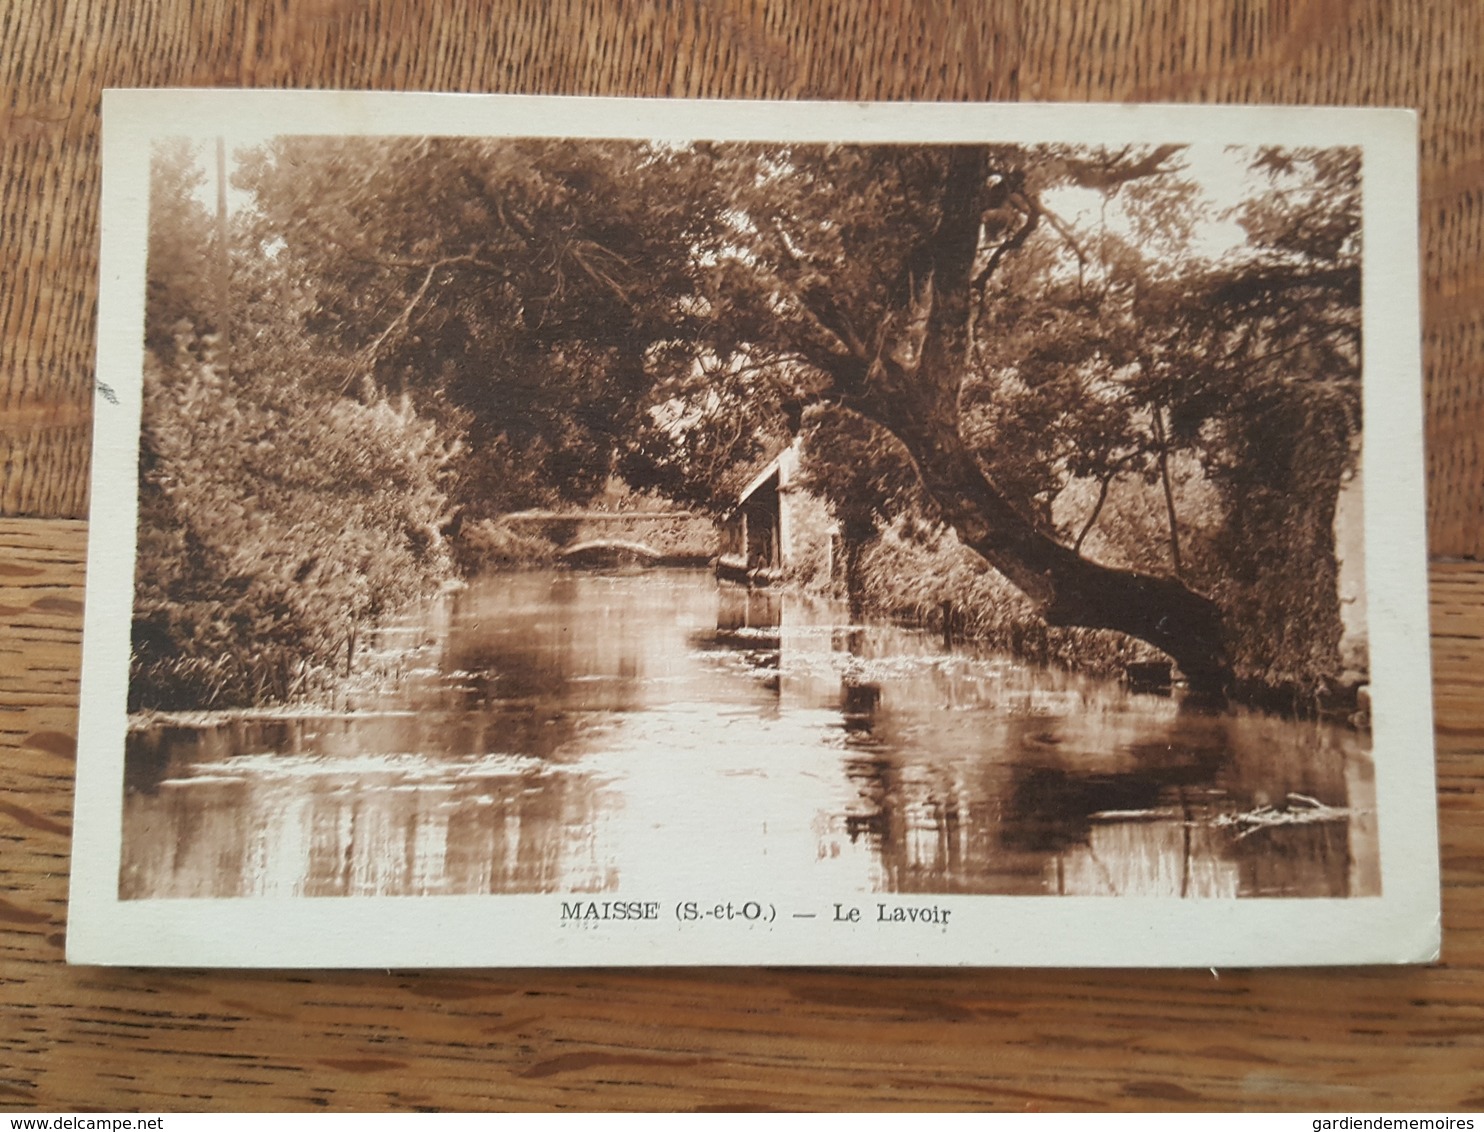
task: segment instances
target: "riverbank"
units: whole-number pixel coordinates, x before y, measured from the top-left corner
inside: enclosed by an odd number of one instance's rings
[[[890,528],[858,550],[853,587],[847,585],[845,565],[811,561],[797,564],[787,581],[805,591],[852,598],[860,612],[925,629],[950,641],[974,641],[1031,663],[1049,665],[1092,676],[1122,680],[1135,685],[1169,686],[1170,659],[1149,644],[1109,630],[1049,626],[1038,616],[1031,602],[948,532],[910,539]],[[1369,727],[1369,703],[1363,672],[1338,669],[1331,676],[1301,675],[1285,670],[1264,671],[1238,664],[1229,693],[1230,700],[1287,718],[1324,718],[1363,730]]]
[[[1152,646],[1108,630],[1050,627],[1038,616],[1029,600],[947,532],[928,538],[908,539],[890,528],[859,549],[853,563],[842,553],[843,562],[801,561],[786,576],[786,583],[808,593],[825,593],[851,602],[858,613],[926,630],[948,641],[973,641],[1025,661],[1104,678],[1124,679],[1132,665],[1167,663],[1167,658]]]
[[[840,891],[1163,896],[1357,896],[1373,891],[1368,815],[1374,807],[1363,742],[1343,729],[1276,719],[1249,711],[1186,712],[1178,701],[973,648],[945,651],[928,635],[873,618],[855,625],[839,604],[722,586],[703,570],[606,571],[535,569],[488,575],[406,624],[403,642],[427,648],[397,682],[353,702],[353,712],[276,709],[157,717],[129,734],[120,890],[122,898],[443,895],[663,889],[693,867],[787,881],[804,875]]]
[[[348,717],[364,713],[364,705],[398,692],[410,679],[437,670],[441,630],[449,618],[449,595],[465,587],[463,582],[446,582],[438,590],[375,625],[363,625],[356,630],[357,647],[345,650],[335,663],[315,663],[304,657],[296,662],[298,674],[288,695],[255,703],[233,703],[215,707],[193,705],[131,707],[127,725],[130,732],[149,729],[157,724],[205,729],[243,722]]]

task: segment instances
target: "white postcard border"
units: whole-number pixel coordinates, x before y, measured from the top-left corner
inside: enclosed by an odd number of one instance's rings
[[[756,964],[1112,966],[1233,966],[1418,962],[1437,957],[1440,930],[1423,480],[1415,114],[1397,110],[1199,106],[772,103],[333,92],[156,90],[105,93],[101,268],[96,415],[68,959],[80,963],[193,966],[306,967]],[[156,137],[251,133],[495,135],[848,141],[1165,143],[1217,138],[1232,144],[1363,146],[1364,459],[1371,470],[1365,490],[1366,555],[1382,893],[1374,898],[1185,900],[1088,897],[908,896],[867,892],[761,891],[746,877],[693,877],[670,891],[621,895],[660,904],[660,919],[574,928],[561,922],[559,905],[571,895],[122,901],[118,897],[130,621],[133,585],[150,141]],[[951,908],[949,926],[905,929],[875,922],[875,908],[921,904]],[[680,923],[674,905],[695,898],[758,905],[757,917]],[[830,917],[836,903],[865,910],[859,923]],[[806,907],[816,919],[789,918]]]

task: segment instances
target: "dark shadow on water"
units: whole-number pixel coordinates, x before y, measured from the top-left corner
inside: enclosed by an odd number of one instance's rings
[[[125,765],[125,843],[119,889],[124,897],[609,891],[634,882],[635,861],[710,860],[719,872],[823,869],[845,891],[1186,896],[1340,896],[1378,891],[1373,776],[1364,736],[1325,724],[1287,720],[1180,695],[1139,694],[1122,685],[1041,669],[893,625],[859,625],[840,606],[717,582],[704,572],[655,570],[636,574],[533,571],[487,579],[402,630],[426,645],[400,681],[355,695],[350,715],[238,719],[203,728],[163,722],[130,735]]]

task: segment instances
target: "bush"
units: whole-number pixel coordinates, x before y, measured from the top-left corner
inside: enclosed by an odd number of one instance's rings
[[[130,709],[222,709],[295,699],[324,684],[331,670],[350,666],[358,636],[384,616],[431,592],[449,574],[450,559],[442,534],[447,500],[439,480],[452,452],[408,404],[308,395],[284,374],[230,379],[210,360],[183,346],[168,367],[151,355],[146,363]]]
[[[537,525],[522,529],[495,519],[482,519],[463,525],[456,544],[456,553],[460,568],[465,574],[475,574],[492,569],[542,565],[554,562],[558,556],[558,547],[544,527]]]
[[[1106,675],[1119,675],[1129,662],[1160,657],[1151,646],[1108,630],[1048,627],[1025,596],[958,541],[950,530],[916,530],[911,536],[893,526],[861,549],[860,582],[866,604],[888,615],[942,631],[944,614],[952,618],[951,629],[954,636],[974,639],[1027,660]]]

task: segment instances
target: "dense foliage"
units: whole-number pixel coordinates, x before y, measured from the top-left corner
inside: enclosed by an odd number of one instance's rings
[[[448,539],[469,564],[519,557],[530,538],[501,524],[505,512],[591,500],[618,477],[683,504],[723,512],[763,458],[802,432],[809,480],[839,517],[852,575],[912,546],[941,556],[948,579],[970,558],[1021,595],[1003,605],[1046,625],[1115,631],[1161,648],[1207,688],[1240,679],[1314,686],[1339,677],[1333,521],[1340,479],[1354,468],[1359,432],[1359,170],[1355,152],[1156,147],[683,144],[525,139],[283,137],[239,156],[230,248],[201,206],[189,150],[169,146],[156,154],[152,227],[138,664],[177,699],[216,703],[294,695],[296,674],[324,665],[365,624],[441,575]],[[1217,200],[1203,186],[1239,187]]]
[[[214,250],[202,209],[178,169],[186,151],[174,149],[156,161],[154,221],[172,228],[152,239],[150,325],[177,314],[168,346],[152,334],[144,370],[145,412],[141,438],[139,538],[133,640],[131,707],[174,709],[236,706],[280,701],[307,694],[353,660],[358,636],[385,614],[425,595],[448,575],[448,553],[440,528],[447,516],[443,471],[456,450],[403,398],[380,396],[365,402],[338,396],[303,379],[314,372],[314,359],[260,346],[230,366],[218,333],[202,334],[207,318],[196,282]],[[154,248],[177,243],[181,231],[206,240],[194,253],[156,259]],[[238,315],[238,339],[250,343],[257,328]]]

